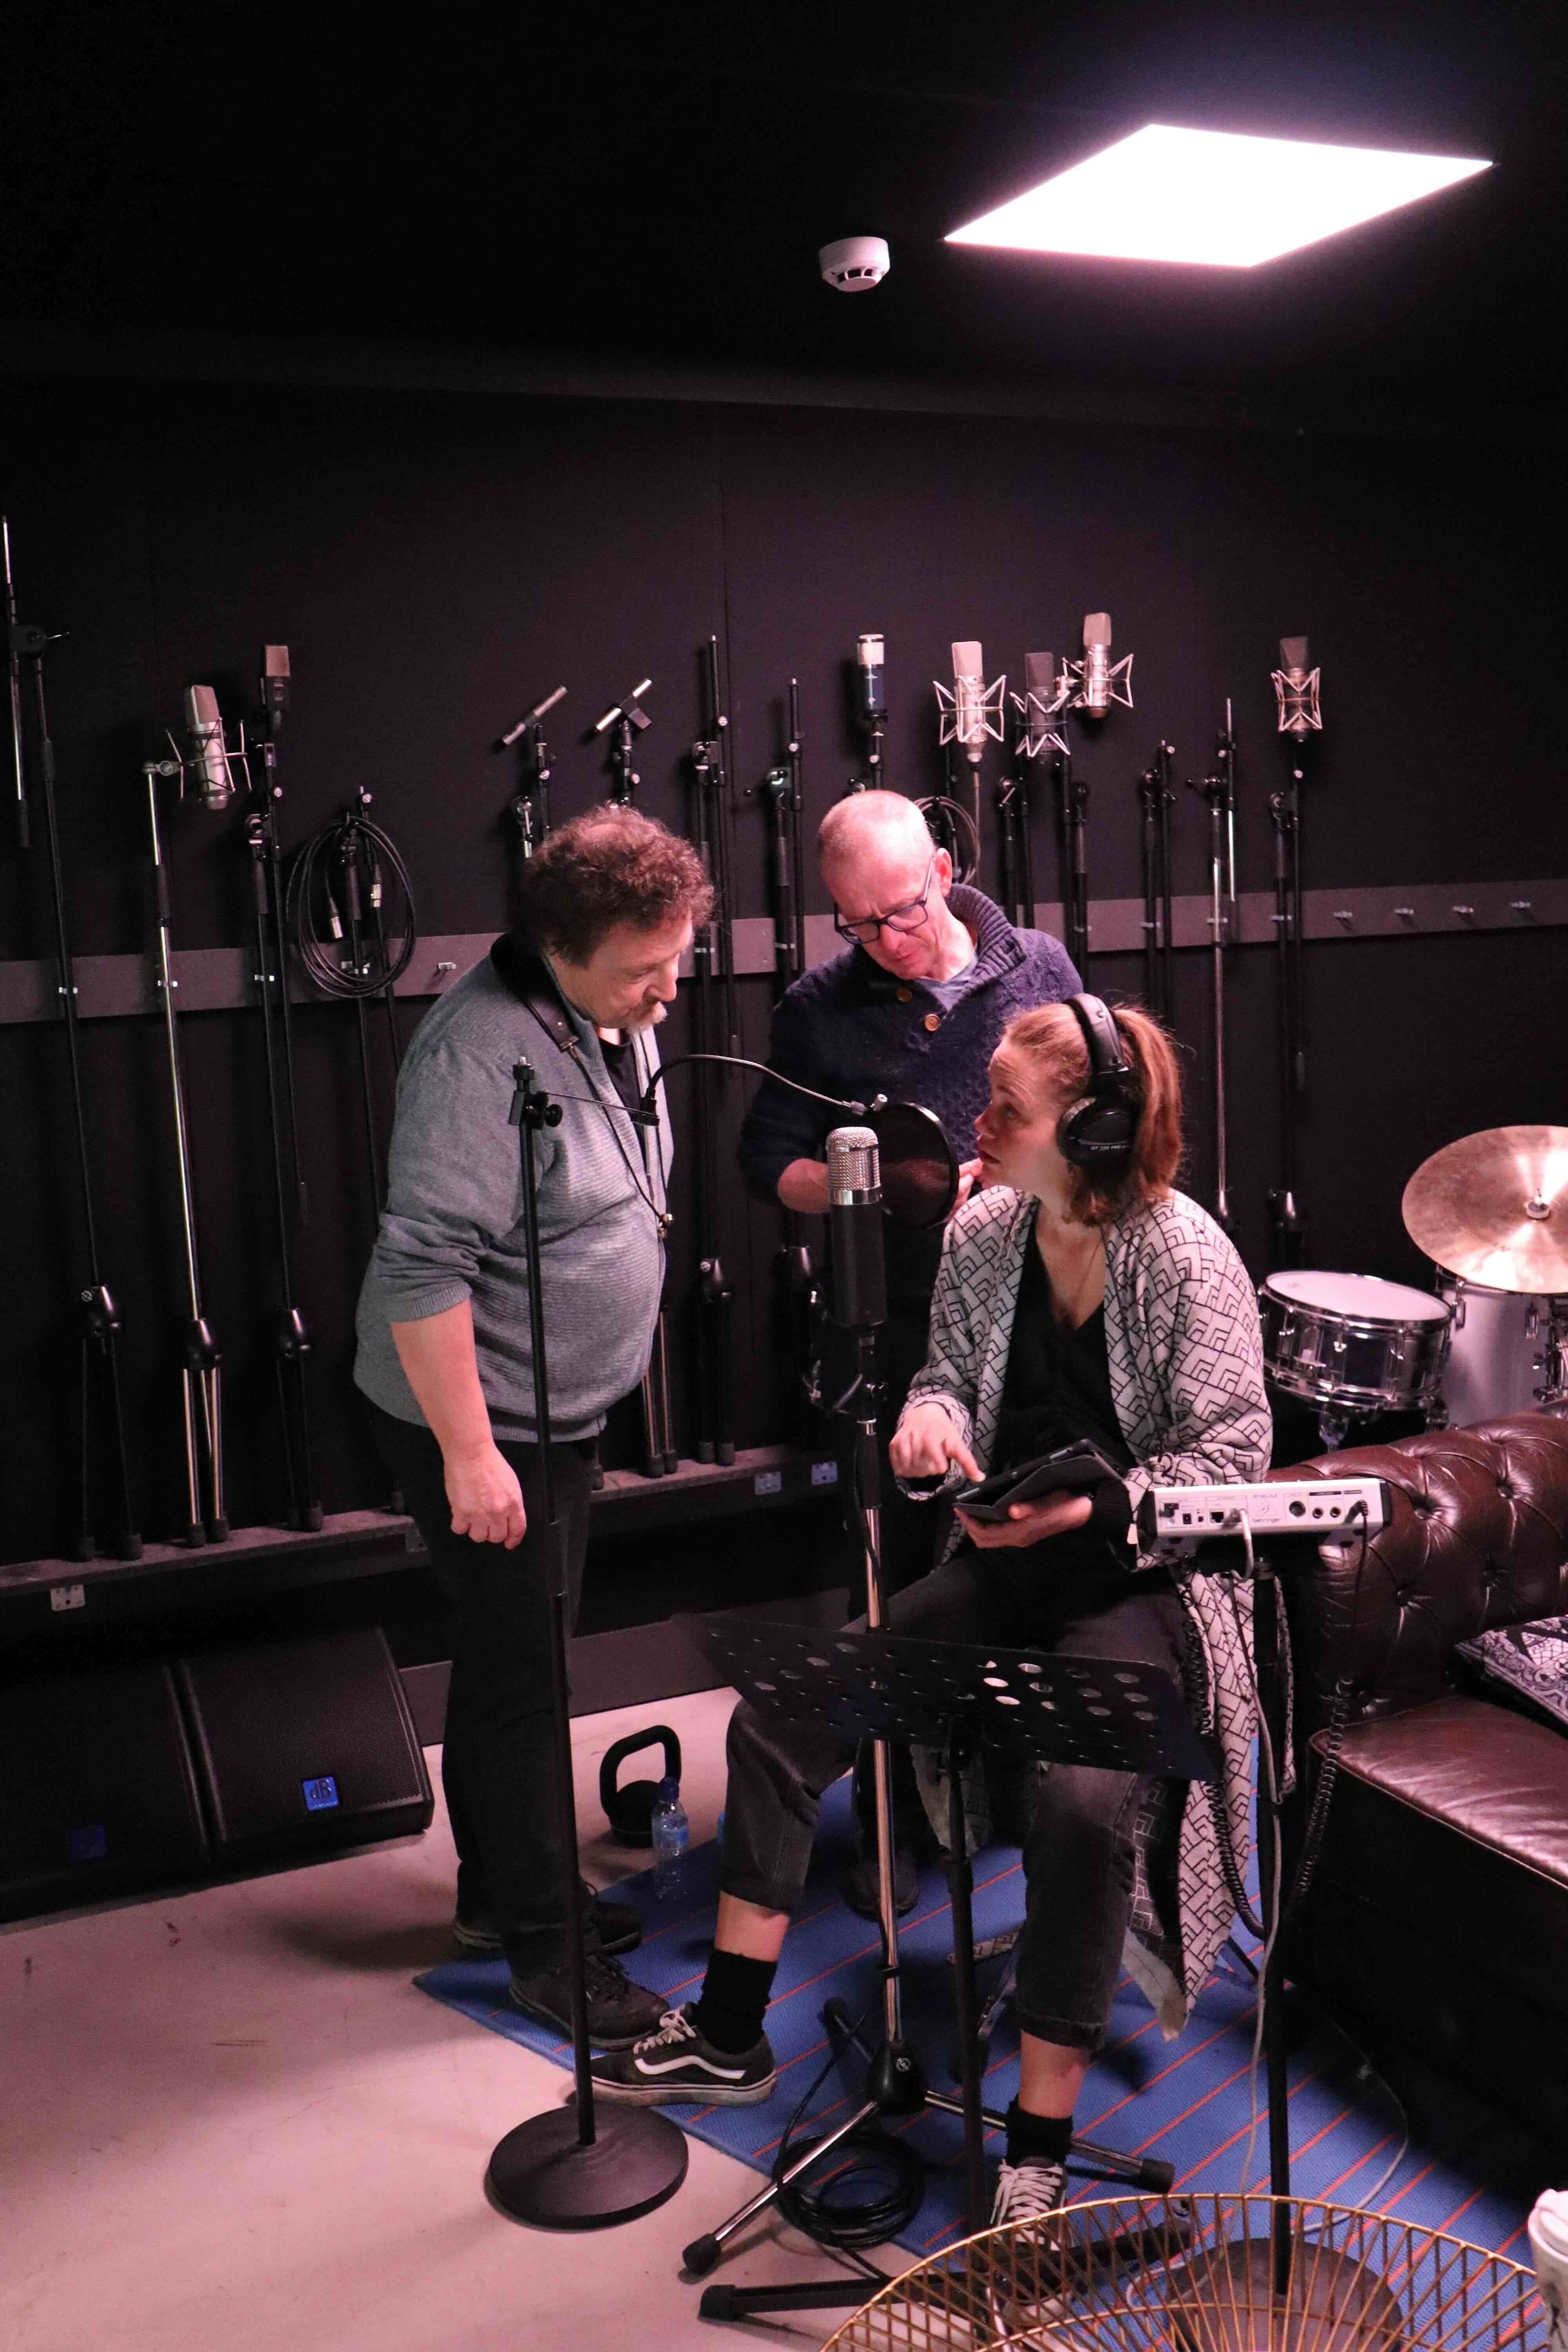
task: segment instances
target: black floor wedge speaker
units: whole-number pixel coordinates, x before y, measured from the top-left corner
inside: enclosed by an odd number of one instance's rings
[[[203,1788],[216,1864],[223,1866],[292,1854],[300,1858],[346,1845],[422,1832],[433,1817],[432,1789],[397,1671],[383,1631],[373,1627],[182,1658],[175,1668]]]
[[[162,1662],[0,1691],[0,1917],[14,1919],[199,1875],[210,1865],[210,1846],[198,1798],[196,1775],[170,1667]]]

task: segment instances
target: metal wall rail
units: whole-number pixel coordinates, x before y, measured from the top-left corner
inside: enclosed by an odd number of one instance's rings
[[[1471,932],[1524,931],[1568,925],[1568,879],[1379,886],[1305,892],[1305,936],[1311,941]],[[76,956],[79,1016],[85,1019],[149,1015],[158,1009],[153,961],[144,955]],[[253,949],[237,948],[179,950],[173,959],[182,1013],[249,1008],[256,1003]],[[422,937],[397,994],[419,999],[436,995],[489,952],[494,931]],[[51,1021],[58,1017],[58,965],[49,960],[0,961],[0,1025]],[[1090,902],[1090,951],[1132,953],[1144,949],[1142,900],[1130,898]],[[735,964],[739,975],[773,974],[775,963],[774,927],[771,917],[735,920]],[[1245,947],[1274,944],[1274,893],[1257,891],[1237,894],[1238,944]],[[1209,947],[1210,898],[1194,893],[1173,898],[1175,948]],[[825,961],[841,947],[827,916],[812,914],[805,922],[808,963]],[[1038,902],[1035,910],[1037,926],[1061,937],[1062,909],[1059,902]],[[294,975],[290,995],[303,1004],[321,1002],[300,976]]]

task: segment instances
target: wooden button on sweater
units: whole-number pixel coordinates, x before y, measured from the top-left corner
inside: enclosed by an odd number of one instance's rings
[[[938,1013],[932,1012],[924,1016],[923,1024],[927,1031],[933,1033],[939,1028],[941,1022],[941,1016]]]

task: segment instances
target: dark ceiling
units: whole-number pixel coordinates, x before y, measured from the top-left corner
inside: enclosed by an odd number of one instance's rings
[[[1564,167],[1564,12],[1560,5],[1419,5],[1073,6],[723,8],[697,0],[624,16],[585,6],[420,17],[118,1],[12,12],[0,111],[8,225],[0,262],[0,319],[80,329],[195,329],[394,339],[511,353],[563,352],[930,378],[1013,377],[1060,387],[1184,386],[1270,404],[1393,401],[1426,414],[1479,416],[1558,406],[1565,372],[1560,257],[1568,225]],[[945,249],[943,231],[1147,119],[1491,156],[1483,179],[1256,271],[1177,269]],[[819,283],[815,249],[829,237],[869,229],[890,239],[894,270],[876,292],[847,299]]]

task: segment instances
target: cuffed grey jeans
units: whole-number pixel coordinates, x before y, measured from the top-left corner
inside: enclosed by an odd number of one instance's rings
[[[1142,1776],[1088,1767],[1051,1765],[1035,1776],[1038,1793],[1023,1850],[1026,1912],[1017,1971],[1017,2019],[1022,2031],[1058,2044],[1094,2052],[1103,2042],[1135,1887],[1134,1823],[1152,1783]],[[962,1641],[1152,1664],[1179,1676],[1185,1626],[1181,1603],[1169,1585],[1151,1579],[1113,1604],[1089,1613],[1064,1614],[1051,1607],[1049,1568],[1022,1574],[1017,1554],[1005,1563],[966,1546],[942,1566],[894,1598],[887,1612],[888,1632],[933,1641]],[[805,1883],[823,1791],[849,1768],[855,1750],[826,1727],[765,1712],[743,1700],[731,1716],[728,1736],[729,1778],[721,1879],[723,1891],[771,1911],[793,1911]]]

